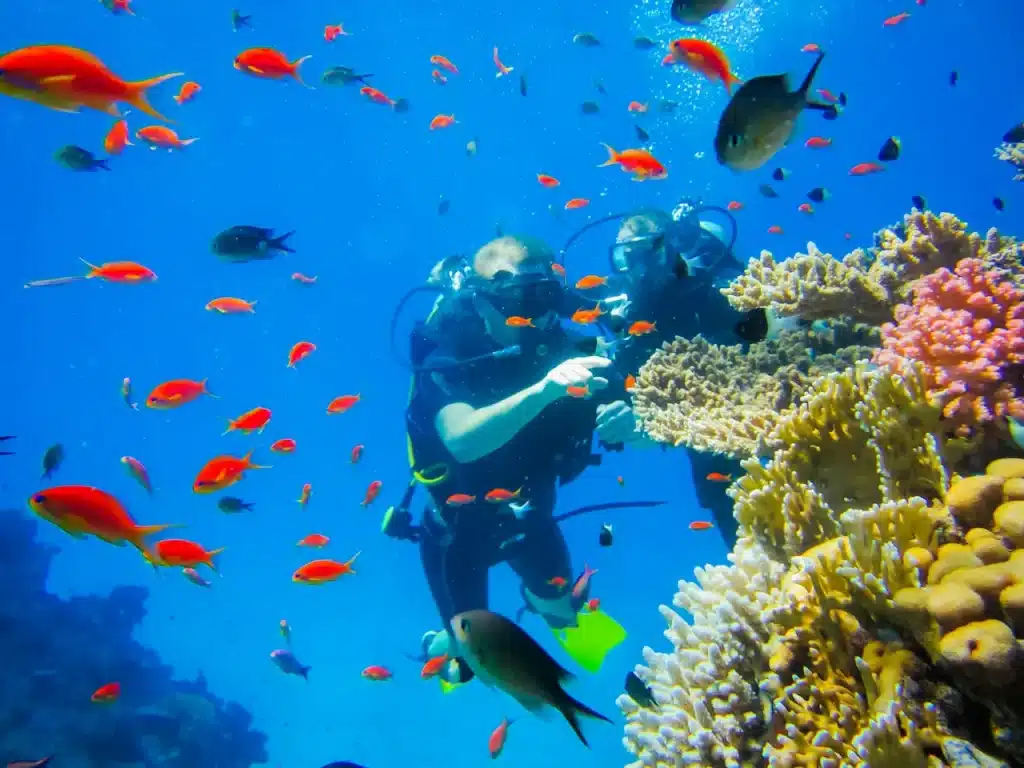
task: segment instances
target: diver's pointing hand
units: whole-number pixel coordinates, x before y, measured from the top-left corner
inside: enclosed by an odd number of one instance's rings
[[[541,383],[542,390],[554,400],[570,394],[570,389],[584,388],[589,392],[606,388],[609,380],[594,375],[591,369],[608,367],[612,362],[607,358],[596,356],[591,356],[570,359],[562,363],[550,371]]]

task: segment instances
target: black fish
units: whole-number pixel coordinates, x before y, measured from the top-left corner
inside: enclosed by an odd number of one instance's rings
[[[233,31],[238,31],[242,26],[252,29],[251,21],[252,15],[242,15],[238,9],[232,9],[232,25]]]
[[[773,171],[772,178],[777,181],[784,181],[788,177],[790,173],[789,169],[779,167]]]
[[[410,102],[405,98],[398,98],[393,105],[393,110],[397,113],[408,113],[410,106]]]
[[[16,439],[16,436],[6,435],[8,436],[0,436],[0,442]],[[14,451],[0,451],[0,455],[14,455]]]
[[[62,444],[56,443],[48,448],[45,452],[42,459],[42,474],[41,479],[45,480],[50,478],[60,467],[65,457],[65,452]]]
[[[633,43],[634,47],[639,50],[649,50],[655,47],[656,43],[652,40],[644,36],[639,36],[633,39]]]
[[[586,101],[581,104],[581,111],[585,114],[596,114],[600,112],[600,106],[596,102],[592,101]]]
[[[650,135],[643,128],[638,125],[635,125],[635,131],[638,138],[641,142],[646,142],[650,139]]]
[[[210,244],[213,253],[237,261],[248,261],[254,259],[266,259],[273,258],[277,252],[296,252],[285,242],[294,232],[293,230],[275,238],[273,229],[243,225],[232,227],[217,235]]]
[[[521,75],[519,82],[519,89],[521,96],[526,97],[528,94],[528,86],[527,81],[525,75]]]
[[[322,767],[324,768],[364,768],[364,766],[348,761],[339,761],[337,762],[332,762]]]
[[[608,95],[604,85],[602,81],[596,79],[594,82],[595,89],[602,95]]]
[[[829,199],[831,195],[828,189],[823,187],[817,187],[807,193],[807,198],[816,203],[821,203]]]
[[[927,210],[927,203],[924,197],[918,195],[914,195],[911,199],[914,207],[920,211],[923,211]]]
[[[747,312],[743,319],[736,323],[734,327],[734,331],[740,338],[749,343],[755,343],[764,341],[767,336],[769,327],[767,313],[764,308],[757,308]]]
[[[632,671],[626,674],[624,686],[625,692],[638,704],[642,707],[656,710],[659,708],[650,688]]]
[[[346,85],[355,82],[360,82],[366,85],[366,78],[372,77],[373,73],[361,74],[357,73],[354,69],[342,66],[337,66],[327,69],[322,76],[322,82],[329,85]]]
[[[244,510],[248,511],[253,509],[254,504],[245,502],[237,497],[226,496],[221,498],[217,504],[218,508],[223,512],[228,513],[238,513]]]
[[[997,211],[1003,211],[1005,207],[1004,201],[1000,197],[995,197],[992,201],[993,205]]]
[[[949,86],[956,86],[959,78],[958,70],[952,70],[949,76]]]
[[[111,171],[106,159],[97,159],[93,153],[75,145],[67,145],[56,152],[54,156],[58,163],[73,171],[80,172],[93,172],[99,169]]]
[[[780,196],[778,194],[772,186],[767,184],[759,184],[759,190],[762,196],[771,199],[777,198]]]
[[[1002,141],[1006,143],[1017,143],[1024,142],[1024,121],[1012,128],[1003,135]]]
[[[613,533],[611,524],[603,524],[600,531],[599,538],[599,545],[602,547],[610,547],[613,543]]]
[[[848,103],[848,98],[846,92],[840,92],[839,97],[839,104],[844,107],[846,107]]]
[[[451,204],[449,200],[443,198],[439,203],[437,209],[437,213],[442,216],[448,213]]]
[[[901,151],[901,142],[899,138],[892,136],[887,139],[878,153],[878,159],[883,162],[891,162],[899,159]]]

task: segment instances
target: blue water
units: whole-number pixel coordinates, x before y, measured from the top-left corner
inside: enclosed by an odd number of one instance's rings
[[[51,160],[57,147],[74,143],[99,152],[112,119],[93,111],[71,116],[8,98],[0,100],[3,260],[0,297],[3,418],[0,433],[16,434],[18,455],[3,459],[0,507],[19,507],[38,486],[38,460],[51,442],[63,441],[69,453],[58,482],[96,485],[120,496],[142,523],[175,522],[207,547],[227,547],[213,589],[200,590],[169,569],[156,574],[136,553],[44,528],[42,538],[61,546],[50,588],[61,594],[103,593],[119,583],[150,587],[149,616],[138,634],[185,677],[203,670],[217,694],[243,702],[268,734],[272,766],[311,768],[341,758],[381,766],[478,766],[486,757],[486,738],[504,715],[517,716],[503,760],[510,764],[619,766],[627,761],[618,725],[587,724],[593,750],[587,753],[559,718],[533,719],[502,694],[472,684],[446,697],[403,657],[437,621],[413,546],[380,535],[380,515],[406,485],[403,411],[409,376],[387,353],[391,307],[442,255],[476,250],[499,225],[559,243],[590,218],[641,205],[671,206],[681,194],[744,203],[738,252],[744,259],[767,247],[786,256],[813,240],[825,250],[843,252],[909,211],[911,194],[924,195],[933,209],[954,211],[978,230],[1020,218],[1011,170],[990,156],[1001,134],[1021,119],[1019,95],[1010,86],[1020,69],[1012,2],[878,2],[851,10],[793,2],[745,3],[701,32],[726,49],[740,77],[789,70],[798,81],[812,61],[799,47],[813,40],[829,52],[816,86],[849,93],[851,106],[835,124],[807,115],[797,141],[762,172],[738,176],[715,164],[710,141],[726,94],[688,71],[658,66],[664,50],[635,51],[630,40],[643,33],[664,44],[681,33],[668,19],[667,2],[597,4],[547,0],[465,6],[448,2],[349,4],[248,2],[256,30],[231,32],[228,4],[136,0],[138,18],[114,17],[98,3],[0,3],[0,49],[54,41],[88,49],[129,80],[181,70],[204,87],[196,101],[179,108],[171,99],[181,81],[154,89],[153,103],[176,119],[179,134],[201,140],[180,154],[129,147],[110,173],[72,174]],[[700,563],[724,561],[725,549],[713,532],[691,533],[686,524],[700,517],[683,453],[612,454],[562,494],[560,508],[642,496],[671,502],[655,512],[614,512],[617,545],[597,548],[598,517],[578,518],[565,525],[577,569],[586,561],[600,569],[595,592],[631,633],[598,676],[582,676],[573,691],[618,721],[614,698],[644,645],[667,649],[657,608]],[[405,116],[366,102],[355,90],[249,79],[232,68],[233,56],[252,45],[273,45],[293,57],[314,54],[301,71],[312,85],[327,66],[343,64],[374,73],[375,86],[413,104]],[[196,471],[213,455],[250,449],[273,470],[253,472],[235,491],[257,505],[253,513],[228,517],[190,490]],[[245,265],[223,264],[209,253],[209,239],[224,227],[246,223],[295,231],[296,255]],[[318,588],[297,587],[288,577],[308,556],[294,542],[315,530],[333,538],[327,554],[344,559],[362,549],[355,576]],[[155,285],[82,284],[24,291],[27,280],[80,273],[79,257],[95,262],[136,259],[158,272]],[[172,412],[128,410],[118,392],[127,375],[141,397],[167,378],[207,378],[217,395]],[[636,147],[635,121],[647,128],[670,179],[638,185],[604,162],[602,143]],[[283,675],[269,662],[282,617],[292,625],[298,657],[313,667],[309,682]],[[851,179],[847,168],[873,157],[890,133],[903,138],[903,158],[881,175]],[[229,419],[259,404],[273,409],[273,422],[263,437],[220,436]],[[206,302],[224,294],[259,301],[254,316],[226,317],[203,311]],[[492,608],[510,615],[518,607],[518,587],[506,570],[492,580]],[[158,492],[150,500],[117,461],[126,453],[146,463]],[[756,190],[777,163],[794,171],[779,200],[763,200]],[[597,237],[575,252],[572,268],[600,272],[606,244]],[[463,71],[442,88],[431,82],[428,58],[437,52]],[[834,194],[811,218],[795,210],[804,192],[822,184]],[[306,338],[319,349],[295,371],[284,367],[289,347]],[[345,416],[324,416],[335,395],[359,392],[363,401]],[[370,663],[391,666],[395,680],[371,684],[358,674]],[[359,507],[366,485],[379,478],[386,489],[374,507]],[[300,443],[294,456],[271,455],[269,443],[287,435]],[[435,113],[455,113],[458,125],[432,133],[426,127]],[[802,139],[815,133],[835,138],[830,150],[806,151]],[[514,74],[496,81],[490,52],[495,44]],[[605,45],[584,50],[570,40],[582,30],[596,34]],[[341,22],[353,35],[325,44],[323,26]],[[552,192],[536,185],[538,171],[557,175],[563,186]],[[651,101],[652,112],[638,119],[625,111],[630,100]],[[882,28],[882,19],[907,9],[913,16],[897,28]],[[531,616],[525,627],[555,651],[543,626]],[[565,199],[590,197],[589,209],[561,212]],[[295,270],[320,277],[311,289],[289,280]],[[367,445],[363,462],[353,468],[347,456],[354,443]],[[661,97],[681,102],[674,116],[652,108]],[[601,116],[581,116],[578,104],[601,100]],[[295,501],[307,481],[315,491],[305,511]],[[436,215],[441,196],[453,202],[447,217]],[[478,156],[467,158],[465,143],[478,137]],[[520,72],[528,77],[529,97],[517,92]],[[996,194],[1007,201],[1003,215],[990,206]],[[152,121],[129,114],[132,131]]]

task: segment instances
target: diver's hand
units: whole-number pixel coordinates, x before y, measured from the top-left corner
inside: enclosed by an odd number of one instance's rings
[[[629,442],[637,438],[639,434],[636,430],[637,420],[632,408],[625,401],[616,401],[610,404],[598,406],[597,410],[596,431],[599,439],[611,445]]]
[[[570,394],[569,390],[576,388],[585,388],[590,392],[606,388],[609,383],[607,379],[594,375],[591,369],[605,368],[613,362],[606,357],[590,356],[570,359],[560,364],[549,372],[540,383],[540,389],[545,395],[553,400],[557,400]]]

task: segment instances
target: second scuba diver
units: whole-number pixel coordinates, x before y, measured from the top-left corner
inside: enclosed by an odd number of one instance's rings
[[[596,669],[606,653],[626,636],[620,625],[601,611],[582,610],[588,598],[589,574],[575,580],[566,542],[553,515],[558,485],[570,482],[600,459],[591,452],[594,432],[608,446],[649,442],[638,429],[621,376],[611,370],[612,361],[597,353],[597,339],[574,336],[560,321],[579,304],[552,269],[554,254],[539,241],[503,236],[481,248],[469,265],[456,257],[437,265],[431,281],[443,291],[432,312],[413,334],[413,383],[407,412],[410,458],[416,483],[426,486],[432,499],[416,536],[428,584],[440,615],[442,629],[423,637],[423,652],[431,658],[452,652],[446,627],[454,614],[488,607],[488,569],[506,561],[520,578],[526,608],[544,618],[568,652],[587,669]],[[441,677],[449,683],[467,682],[473,673],[457,658],[447,664]]]

